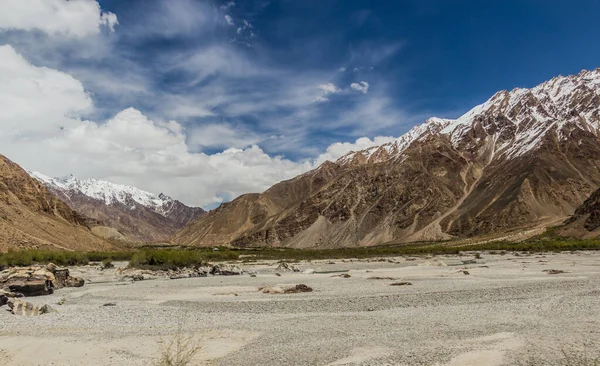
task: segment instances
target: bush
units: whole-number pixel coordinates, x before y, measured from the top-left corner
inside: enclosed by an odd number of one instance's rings
[[[156,366],[188,366],[196,354],[200,351],[201,347],[196,342],[193,336],[184,336],[180,330],[167,345],[165,349],[162,352],[160,358],[156,361]]]

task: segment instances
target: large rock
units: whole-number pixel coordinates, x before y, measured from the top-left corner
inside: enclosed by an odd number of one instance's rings
[[[47,305],[38,306],[28,302],[14,298],[8,301],[8,305],[11,310],[11,313],[15,315],[34,316],[40,315],[56,311]]]
[[[68,269],[61,269],[52,263],[45,266],[34,266],[22,268],[14,268],[8,271],[8,273],[0,278],[0,285],[8,289],[12,292],[22,294],[26,296],[38,296],[52,294],[55,289],[66,287],[80,287],[84,285],[84,280],[70,276]]]
[[[286,262],[282,261],[282,263],[281,261],[276,269],[277,271],[286,272],[299,272],[299,269],[293,265],[290,264]]]
[[[225,276],[236,275],[241,275],[245,272],[242,269],[237,266],[228,264],[216,264],[211,268],[210,273],[210,274],[215,275],[221,275]]]

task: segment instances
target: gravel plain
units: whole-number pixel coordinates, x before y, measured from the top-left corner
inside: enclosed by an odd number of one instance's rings
[[[53,295],[27,299],[36,304],[52,306],[58,312],[35,317],[14,316],[0,307],[0,365],[152,365],[170,341],[178,334],[193,338],[201,347],[192,365],[528,365],[533,358],[540,364],[557,364],[565,351],[592,358],[600,352],[600,252],[577,252],[560,254],[496,255],[485,253],[478,260],[473,256],[449,256],[301,262],[296,264],[300,270],[315,269],[315,275],[284,271],[277,277],[276,262],[238,264],[245,269],[256,272],[256,276],[213,276],[176,280],[156,279],[133,282],[121,280],[115,269],[101,271],[93,266],[72,268],[72,274],[88,280],[84,287],[57,290]],[[258,291],[259,287],[301,284],[309,285],[315,291],[295,294],[266,294]],[[562,270],[566,273],[548,274],[549,269]],[[389,286],[397,282],[408,282],[413,285]],[[331,277],[348,272],[349,278]]]

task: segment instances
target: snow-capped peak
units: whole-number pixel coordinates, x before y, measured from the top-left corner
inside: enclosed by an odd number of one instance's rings
[[[494,148],[500,152],[499,156],[513,157],[521,155],[539,146],[542,139],[549,130],[556,130],[560,138],[567,138],[566,126],[571,125],[600,136],[600,68],[593,70],[583,70],[578,75],[558,76],[533,88],[516,88],[510,91],[499,91],[484,103],[473,108],[457,119],[445,119],[433,117],[421,124],[414,127],[394,141],[357,152],[352,152],[338,159],[337,163],[344,164],[352,162],[380,162],[399,156],[414,142],[432,135],[446,135],[456,147],[479,120],[485,117],[493,120],[494,128],[490,128],[489,134],[494,135],[493,140],[499,145]],[[504,139],[498,139],[501,134]]]
[[[163,194],[155,194],[133,187],[95,179],[87,179],[81,180],[72,175],[61,177],[52,178],[38,172],[28,172],[31,176],[40,181],[51,188],[62,192],[69,196],[68,192],[77,192],[94,199],[102,201],[108,205],[119,203],[134,209],[136,203],[154,210],[162,215],[166,215],[174,202],[172,198]]]

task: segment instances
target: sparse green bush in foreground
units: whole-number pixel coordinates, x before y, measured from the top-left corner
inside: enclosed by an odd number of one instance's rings
[[[156,366],[185,366],[190,365],[190,363],[196,354],[200,351],[201,347],[197,344],[197,340],[192,336],[185,336],[180,330],[167,345],[162,352],[156,363]]]

